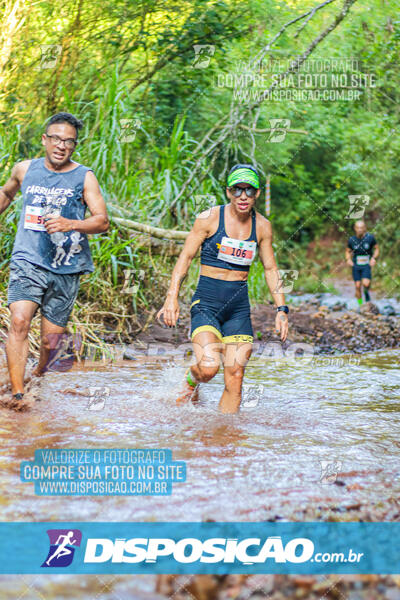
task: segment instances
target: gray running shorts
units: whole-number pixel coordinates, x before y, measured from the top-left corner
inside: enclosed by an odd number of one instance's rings
[[[78,293],[80,280],[80,273],[68,274],[58,274],[22,259],[15,259],[10,262],[10,273],[8,291],[8,306],[14,302],[22,300],[32,301],[40,305],[42,315],[51,322],[61,327],[66,326]]]

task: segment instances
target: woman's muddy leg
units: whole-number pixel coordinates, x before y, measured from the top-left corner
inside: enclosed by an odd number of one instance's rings
[[[221,412],[226,413],[236,413],[239,409],[241,401],[244,375],[246,365],[251,355],[252,349],[252,344],[247,342],[234,344],[232,343],[226,344],[223,352],[224,366],[224,377],[225,387],[219,405]]]

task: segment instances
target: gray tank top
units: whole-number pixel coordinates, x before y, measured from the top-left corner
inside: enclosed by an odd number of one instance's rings
[[[49,170],[44,164],[44,158],[32,160],[24,178],[21,188],[23,199],[23,204],[12,254],[12,259],[23,258],[31,263],[60,274],[91,273],[94,269],[87,237],[84,233],[73,231],[48,234],[44,226],[44,217],[50,214],[76,220],[81,220],[85,219],[86,205],[82,199],[85,175],[91,169],[80,164],[68,172],[57,172]]]

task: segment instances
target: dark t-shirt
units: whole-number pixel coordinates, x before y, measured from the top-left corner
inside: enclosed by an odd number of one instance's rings
[[[353,252],[353,261],[355,265],[362,264],[368,264],[368,262],[361,259],[358,262],[357,257],[368,257],[372,256],[373,249],[377,242],[373,235],[367,232],[363,238],[359,238],[355,235],[350,237],[348,241],[348,246]]]

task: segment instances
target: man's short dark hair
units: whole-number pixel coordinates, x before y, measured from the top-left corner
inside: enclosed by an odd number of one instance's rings
[[[73,126],[76,130],[77,138],[78,136],[79,130],[83,128],[83,122],[75,117],[75,116],[69,113],[65,112],[61,112],[52,116],[47,123],[46,128],[46,134],[51,124],[62,123],[67,123]]]

